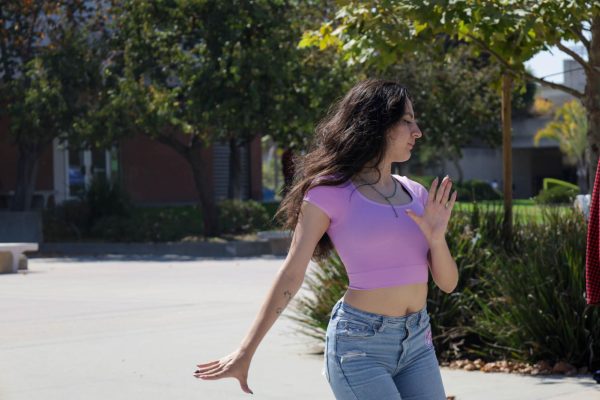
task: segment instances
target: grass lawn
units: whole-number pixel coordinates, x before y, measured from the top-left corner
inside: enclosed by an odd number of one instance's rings
[[[570,204],[553,205],[545,206],[540,206],[530,199],[513,199],[513,214],[515,218],[522,218],[532,219],[538,222],[542,222],[543,213],[544,211],[548,212],[557,211],[561,214],[570,212],[573,208]],[[486,200],[476,202],[480,206],[480,210],[495,210],[498,212],[503,212],[503,200]],[[466,211],[472,211],[474,204],[473,202],[457,202],[455,206],[455,210]],[[269,203],[263,203],[263,205],[269,214],[269,217],[272,218],[280,202],[271,202]]]
[[[523,218],[536,221],[537,222],[542,222],[544,212],[557,212],[562,215],[570,212],[574,209],[570,204],[550,205],[541,206],[537,204],[532,200],[528,199],[515,199],[513,202],[513,214],[514,218]],[[495,200],[491,201],[481,201],[476,203],[482,211],[488,210],[490,211],[503,212],[503,200]],[[472,211],[474,207],[474,202],[457,202],[454,209],[461,211]]]

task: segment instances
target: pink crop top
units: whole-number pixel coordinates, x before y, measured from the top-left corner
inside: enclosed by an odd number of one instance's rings
[[[402,205],[394,205],[399,218],[396,218],[390,204],[377,202],[364,197],[351,181],[338,186],[317,185],[305,193],[304,200],[316,205],[330,217],[330,224],[327,232],[345,267],[349,278],[349,288],[361,290],[428,282],[428,262],[427,255],[429,248],[426,239],[417,225],[405,212],[405,208],[411,208],[417,215],[422,215],[428,194],[427,190],[422,185],[403,176],[393,175],[410,194],[412,202]]]

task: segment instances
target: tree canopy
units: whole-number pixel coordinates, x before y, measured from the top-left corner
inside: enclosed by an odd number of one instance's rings
[[[419,164],[438,166],[444,161],[450,161],[457,165],[461,180],[463,175],[457,161],[462,157],[462,148],[474,145],[498,146],[500,139],[500,123],[498,115],[499,100],[496,91],[490,86],[497,78],[498,68],[476,56],[464,45],[448,54],[436,48],[404,54],[398,62],[387,67],[381,74],[385,77],[394,78],[408,87],[423,136],[417,153]]]
[[[97,45],[103,34],[102,2],[86,1],[9,1],[0,5],[0,115],[9,121],[9,136],[18,149],[17,186],[12,206],[13,210],[27,210],[30,206],[33,189],[37,174],[37,163],[42,151],[55,139],[77,143],[82,143],[92,138],[83,136],[76,121],[84,116],[93,100],[95,89],[99,83],[99,64],[101,59]]]
[[[527,79],[568,93],[582,101],[587,110],[589,125],[588,137],[589,169],[593,175],[600,150],[600,4],[584,0],[491,0],[483,2],[476,0],[443,0],[414,2],[409,0],[371,1],[337,1],[338,8],[335,18],[323,24],[319,29],[305,32],[302,45],[334,46],[342,53],[347,62],[371,64],[383,68],[398,61],[408,52],[428,47],[448,37],[473,44],[477,51],[488,53],[503,68],[504,72],[521,81]],[[587,83],[585,92],[535,76],[524,68],[524,62],[540,51],[548,49],[554,45],[580,65],[586,75]],[[567,40],[580,41],[588,55],[587,59],[563,44]]]
[[[302,18],[315,12],[302,2],[289,0],[221,1],[191,0],[179,2],[128,0],[114,7],[113,36],[109,46],[111,51],[104,70],[103,104],[97,114],[106,126],[105,130],[117,137],[128,132],[146,135],[174,149],[190,163],[205,214],[215,215],[213,200],[209,196],[208,186],[212,178],[200,151],[218,142],[229,142],[231,151],[230,160],[235,161],[238,147],[259,135],[271,134],[280,144],[303,146],[309,125],[327,97],[336,94],[340,75],[323,57],[314,58],[309,51],[297,49],[297,42],[305,26]],[[216,232],[214,222],[207,221],[206,233]],[[235,179],[235,163],[230,170],[230,180]]]

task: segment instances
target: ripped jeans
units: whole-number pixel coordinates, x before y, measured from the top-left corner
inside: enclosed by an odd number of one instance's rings
[[[323,373],[332,389],[337,400],[445,400],[446,398],[438,362],[432,340],[430,322],[426,307],[417,312],[398,317],[392,317],[363,311],[346,304],[340,299],[333,308],[326,335]]]

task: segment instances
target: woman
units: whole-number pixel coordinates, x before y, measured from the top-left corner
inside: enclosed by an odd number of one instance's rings
[[[317,127],[315,147],[301,159],[295,183],[281,205],[279,214],[286,216],[286,228],[295,230],[289,252],[252,327],[238,349],[222,359],[199,365],[194,376],[203,379],[237,378],[244,392],[252,393],[246,382],[251,359],[261,340],[301,286],[310,258],[322,259],[335,247],[347,270],[350,284],[347,291],[333,308],[325,339],[325,356],[323,372],[337,399],[418,399],[437,400],[446,398],[434,348],[426,305],[429,270],[436,285],[446,293],[453,292],[458,280],[458,271],[445,240],[448,221],[457,196],[456,190],[450,195],[452,183],[447,175],[439,184],[437,177],[428,191],[421,185],[405,177],[390,174],[392,162],[406,162],[421,134],[406,88],[393,81],[367,80],[354,86]]]

